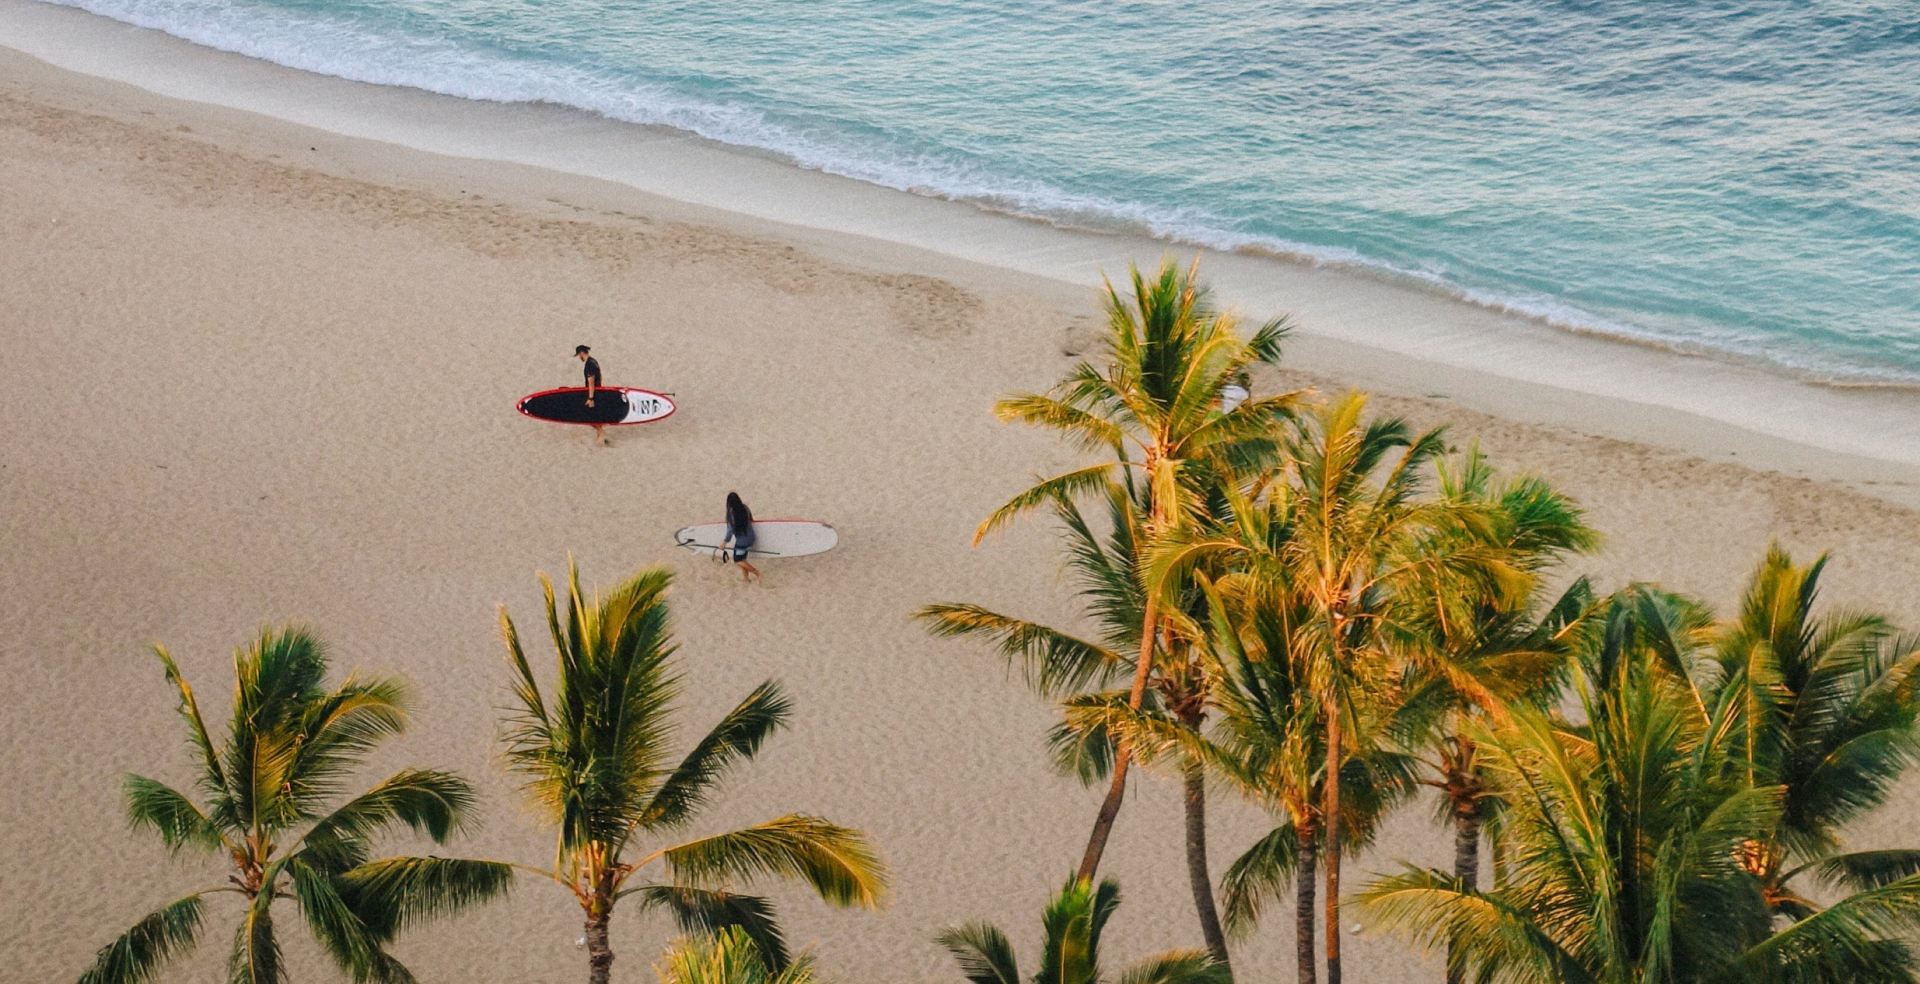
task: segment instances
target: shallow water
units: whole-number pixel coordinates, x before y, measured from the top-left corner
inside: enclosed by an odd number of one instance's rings
[[[73,6],[296,68],[479,99],[548,101],[778,152],[807,167],[1081,226],[1130,230],[1224,248],[1260,248],[1420,278],[1470,300],[1534,314],[1568,327],[1754,359],[1824,378],[1920,382],[1920,4],[1840,2],[1580,3],[1396,0],[1373,3],[809,0],[69,0]]]

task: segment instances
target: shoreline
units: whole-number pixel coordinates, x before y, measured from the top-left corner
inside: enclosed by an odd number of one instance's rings
[[[511,163],[620,184],[646,194],[785,227],[787,235],[858,237],[873,251],[907,247],[1087,290],[1132,259],[1149,264],[1162,254],[1199,257],[1221,300],[1251,318],[1285,312],[1299,326],[1286,363],[1310,373],[1341,376],[1405,396],[1440,394],[1469,408],[1793,474],[1834,479],[1902,504],[1920,506],[1920,400],[1905,386],[1797,380],[1783,372],[1580,331],[1452,298],[1442,290],[1375,274],[1272,256],[1177,247],[1158,239],[1069,229],[956,201],[924,197],[796,166],[759,151],[722,145],[686,132],[615,121],[581,110],[547,104],[488,103],[313,74],[202,46],[73,8],[28,0],[0,0],[0,44],[52,65],[166,96],[264,115],[298,125],[456,158]],[[1426,379],[1418,388],[1388,380]]]

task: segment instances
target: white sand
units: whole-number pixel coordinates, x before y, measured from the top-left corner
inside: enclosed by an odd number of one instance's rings
[[[537,624],[535,569],[562,570],[569,550],[602,583],[651,562],[681,570],[675,600],[695,722],[705,723],[762,678],[780,676],[797,698],[797,718],[710,818],[713,827],[800,808],[872,830],[896,867],[897,900],[884,915],[838,914],[784,891],[786,926],[842,981],[955,981],[932,936],[947,924],[988,917],[1011,929],[1029,960],[1039,905],[1076,860],[1097,798],[1048,773],[1040,745],[1049,712],[974,646],[930,641],[905,615],[928,600],[973,600],[1054,620],[1072,617],[1049,536],[1037,524],[970,551],[970,528],[1027,477],[1077,460],[1041,436],[995,425],[986,409],[998,393],[1047,385],[1094,314],[1086,275],[1161,247],[1016,223],[544,108],[487,106],[302,76],[20,0],[0,0],[0,45],[66,56],[175,94],[254,105],[334,132],[82,76],[0,47],[0,384],[14,415],[0,434],[0,707],[2,980],[67,980],[106,941],[151,907],[222,876],[124,831],[116,777],[124,769],[186,782],[188,761],[166,689],[143,644],[165,640],[213,705],[229,684],[227,653],[262,622],[303,618],[334,642],[341,663],[407,674],[421,691],[414,733],[385,760],[459,768],[483,785],[488,824],[459,850],[538,862],[552,843],[515,802],[490,745],[505,678],[490,611],[496,601]],[[1585,566],[1608,588],[1641,577],[1727,604],[1771,534],[1802,551],[1834,550],[1827,597],[1920,621],[1914,528],[1916,401],[1905,393],[1834,393],[1712,363],[1574,338],[1414,291],[1329,271],[1221,256],[1208,267],[1251,313],[1302,316],[1286,382],[1378,387],[1381,407],[1479,438],[1503,465],[1541,472],[1587,504],[1609,547]],[[411,938],[402,953],[426,981],[578,981],[578,910],[559,890],[526,882],[511,901]],[[1198,942],[1185,885],[1174,784],[1154,779],[1128,802],[1105,867],[1127,890],[1111,958]],[[769,565],[763,587],[671,548],[673,528],[716,518],[726,491],[737,490],[763,515],[817,516],[840,527],[843,546],[819,558]],[[612,382],[675,392],[683,412],[594,450],[580,430],[535,424],[510,412],[514,397],[577,377],[575,343],[593,344]],[[1360,867],[1446,859],[1449,842],[1415,807]],[[1235,955],[1245,980],[1288,979],[1291,915],[1284,911]],[[630,912],[616,927],[620,979],[642,981],[668,927]],[[1415,964],[1400,945],[1360,933],[1349,952],[1352,980],[1389,980]],[[1213,835],[1217,867],[1264,830],[1260,817],[1220,794]],[[590,172],[596,160],[628,159],[626,184],[506,162],[543,145]],[[229,940],[224,925],[171,981],[209,979]],[[288,921],[301,980],[332,979]],[[1861,842],[1897,838],[1911,792]],[[473,155],[444,157],[340,131]]]

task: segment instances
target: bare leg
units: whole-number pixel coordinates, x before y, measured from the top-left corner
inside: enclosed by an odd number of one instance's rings
[[[744,560],[742,560],[737,563],[743,573],[743,577],[747,582],[760,577],[760,572],[752,565]]]
[[[593,426],[595,438],[595,443],[600,446],[609,446],[605,436],[603,426],[597,424]]]

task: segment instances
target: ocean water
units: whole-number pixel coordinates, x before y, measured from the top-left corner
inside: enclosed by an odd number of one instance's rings
[[[551,102],[778,153],[805,167],[1066,224],[1361,267],[1578,330],[1764,363],[1807,377],[1854,383],[1920,384],[1920,3],[1834,0],[1345,0],[1295,3],[1272,0],[58,0],[99,14],[300,69],[476,99]]]

